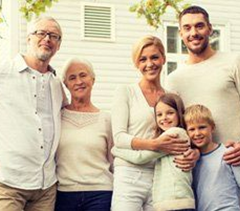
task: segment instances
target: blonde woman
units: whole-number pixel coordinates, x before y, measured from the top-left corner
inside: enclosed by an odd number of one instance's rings
[[[119,87],[116,92],[112,108],[112,126],[115,146],[119,148],[143,150],[160,150],[164,153],[178,154],[182,153],[188,149],[188,143],[178,139],[175,135],[165,135],[158,138],[152,138],[154,133],[155,124],[154,113],[154,107],[159,97],[165,93],[163,88],[160,83],[160,76],[162,68],[166,61],[164,47],[160,39],[152,35],[141,38],[134,46],[132,57],[135,65],[142,74],[139,83],[126,86]],[[139,165],[128,162],[128,161],[116,156],[114,162],[114,186],[112,204],[112,211],[120,211],[124,210],[129,211],[152,211],[152,189],[154,166],[154,160],[143,165]],[[182,169],[187,168],[183,164]],[[156,153],[158,157],[160,153]]]

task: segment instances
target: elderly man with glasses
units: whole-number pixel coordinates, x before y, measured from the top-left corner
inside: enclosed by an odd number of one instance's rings
[[[66,98],[64,94],[60,80],[55,75],[55,71],[49,64],[50,60],[60,48],[62,33],[60,26],[57,21],[50,17],[44,17],[36,20],[31,24],[27,38],[27,53],[23,55],[18,54],[12,61],[8,61],[0,65],[0,150],[0,210],[7,211],[53,211],[56,192],[56,176],[55,172],[56,166],[54,159],[59,140],[60,132],[60,126],[61,108]]]

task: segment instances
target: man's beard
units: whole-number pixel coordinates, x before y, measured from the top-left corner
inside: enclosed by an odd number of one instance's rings
[[[209,39],[207,38],[204,43],[199,47],[201,48],[195,49],[189,48],[187,45],[188,50],[194,54],[198,54],[196,55],[203,53],[205,51],[209,44]]]
[[[44,52],[38,51],[37,53],[36,51],[36,56],[39,60],[44,62],[48,60],[52,57],[52,55],[50,51],[46,51]]]

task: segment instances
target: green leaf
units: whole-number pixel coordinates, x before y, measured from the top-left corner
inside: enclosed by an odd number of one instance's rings
[[[183,9],[182,2],[186,1],[184,0],[142,0],[138,2],[140,3],[136,3],[129,8],[130,12],[136,12],[138,17],[144,16],[148,24],[153,27],[157,29],[162,23],[162,17],[167,11],[167,9],[171,7],[175,12],[177,16],[182,9]],[[184,5],[188,5],[189,7],[189,3]]]
[[[30,21],[34,15],[35,16],[38,17],[40,14],[45,12],[46,10],[46,8],[48,8],[52,7],[52,3],[54,2],[58,2],[58,0],[19,0],[22,1],[22,6],[19,10],[23,15],[26,20]]]
[[[51,0],[45,0],[45,6],[49,7],[50,8],[52,4]]]
[[[130,12],[135,12],[137,10],[138,6],[138,4],[134,4],[136,5],[132,5],[129,9]]]

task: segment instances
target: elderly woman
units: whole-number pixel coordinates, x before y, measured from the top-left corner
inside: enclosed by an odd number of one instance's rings
[[[66,87],[69,91],[71,95],[71,103],[64,108],[62,112],[62,129],[61,138],[56,157],[57,165],[58,187],[56,206],[55,211],[110,211],[112,192],[112,176],[111,167],[112,157],[110,152],[112,145],[112,137],[111,130],[110,115],[99,110],[91,101],[91,93],[95,78],[92,66],[89,62],[77,58],[73,58],[68,61],[64,67],[63,74],[63,81]]]

